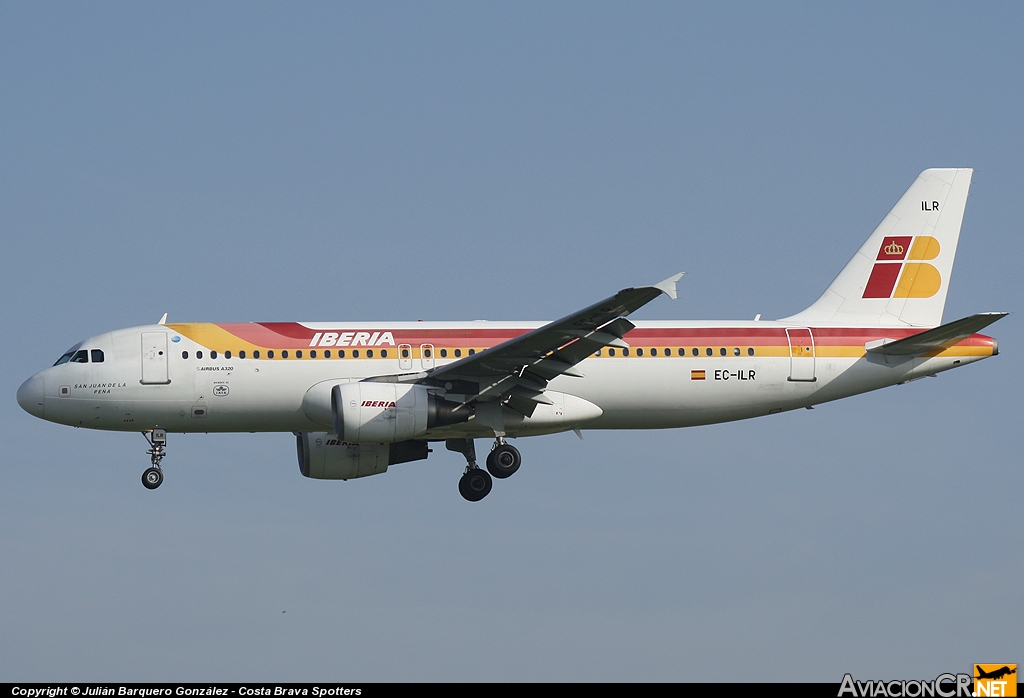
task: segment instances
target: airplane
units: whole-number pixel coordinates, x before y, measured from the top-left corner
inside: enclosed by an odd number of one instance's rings
[[[977,679],[992,679],[997,680],[1009,675],[1016,673],[1016,668],[1011,669],[1009,666],[1005,665],[998,669],[988,672],[981,669],[981,665],[975,665]]]
[[[28,413],[51,422],[83,428],[143,432],[152,464],[141,476],[146,489],[161,486],[168,433],[213,432],[291,432],[296,436],[299,471],[308,478],[345,480],[384,473],[391,465],[426,459],[433,443],[462,454],[467,463],[458,488],[465,500],[480,501],[492,490],[493,478],[506,479],[519,469],[522,455],[507,439],[569,431],[678,428],[765,416],[802,408],[926,377],[998,354],[997,340],[978,332],[1008,313],[980,313],[942,325],[942,316],[973,169],[927,169],[915,181],[817,301],[800,313],[774,321],[629,321],[627,316],[663,294],[675,299],[679,273],[653,285],[629,288],[554,322],[168,323],[166,313],[158,324],[106,332],[73,345],[54,365],[27,379],[17,392],[17,401]],[[483,469],[478,466],[475,439],[494,439]]]

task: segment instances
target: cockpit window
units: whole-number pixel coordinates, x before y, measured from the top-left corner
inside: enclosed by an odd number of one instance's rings
[[[88,354],[87,350],[80,350],[75,352],[73,356],[71,357],[70,362],[75,363],[88,363]]]
[[[76,353],[83,344],[80,342],[69,349],[55,362],[54,366],[69,362],[76,354]]]
[[[91,355],[91,363],[100,363],[104,362],[104,352],[99,349],[92,349],[90,353]]]

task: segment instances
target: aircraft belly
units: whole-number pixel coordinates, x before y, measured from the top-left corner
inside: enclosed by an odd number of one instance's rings
[[[577,395],[600,406],[605,413],[587,424],[583,428],[672,428],[739,419],[766,414],[777,405],[796,406],[815,390],[815,383],[788,383],[788,358],[757,357],[752,359],[727,357],[708,360],[670,358],[589,360],[580,365],[586,379],[559,378],[551,388]]]

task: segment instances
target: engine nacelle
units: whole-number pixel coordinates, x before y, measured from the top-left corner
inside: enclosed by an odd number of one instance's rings
[[[385,472],[389,465],[428,458],[429,449],[426,441],[407,441],[396,443],[357,444],[341,440],[334,433],[297,433],[297,453],[300,472],[303,476],[316,479],[339,479],[344,480],[378,474]]]
[[[421,385],[377,382],[357,382],[334,385],[331,391],[331,411],[335,432],[341,440],[352,443],[396,443],[424,437],[428,429],[468,421],[472,411],[466,407],[457,410],[457,404],[438,398]]]

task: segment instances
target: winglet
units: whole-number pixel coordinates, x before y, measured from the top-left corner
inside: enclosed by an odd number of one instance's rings
[[[672,276],[652,286],[669,296],[672,300],[677,299],[676,283],[681,279],[685,272],[683,272]]]
[[[167,313],[164,313],[162,317],[158,323],[156,323],[162,325],[166,324],[167,319],[168,315]]]

